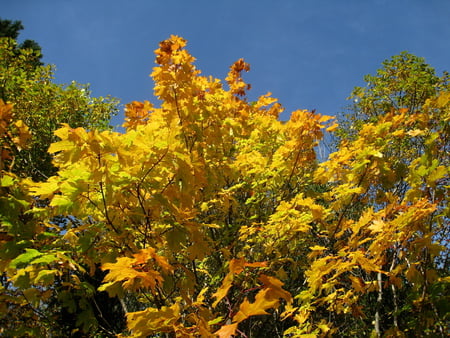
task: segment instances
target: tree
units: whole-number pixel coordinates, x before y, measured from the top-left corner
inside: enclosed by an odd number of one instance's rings
[[[30,56],[31,56],[27,62],[35,67],[44,65],[41,61],[42,57],[40,45],[36,41],[27,39],[21,43],[16,46],[15,50],[16,56],[20,56],[20,50],[28,50],[32,51]],[[24,29],[24,27],[20,21],[16,21],[6,20],[0,19],[0,38],[9,38],[16,41],[20,33],[20,31]],[[2,97],[3,101],[6,99]]]
[[[440,303],[448,291],[448,268],[439,264],[439,259],[448,250],[441,236],[448,237],[448,195],[445,187],[448,183],[448,168],[437,161],[435,157],[441,147],[439,139],[442,131],[430,129],[430,116],[428,108],[406,119],[406,111],[394,111],[387,114],[374,123],[366,123],[352,143],[342,143],[339,150],[331,155],[328,161],[322,164],[315,176],[321,182],[332,183],[331,189],[325,196],[326,208],[320,225],[321,237],[311,253],[311,266],[305,273],[308,278],[309,289],[301,293],[303,330],[313,330],[312,323],[325,319],[324,312],[328,312],[329,318],[324,328],[342,336],[351,336],[361,332],[369,332],[374,321],[373,334],[408,335],[416,333],[444,336],[447,329],[444,318],[448,315],[448,309]],[[393,158],[389,157],[391,144],[421,135],[425,140],[425,148],[422,154],[409,164],[403,172],[390,171]],[[399,194],[391,188],[403,180],[407,188]],[[442,117],[448,127],[448,110]],[[317,325],[317,333],[324,329]]]
[[[350,140],[345,140],[326,162],[318,163],[314,150],[325,129],[331,132],[338,126],[331,117],[304,110],[294,111],[287,122],[277,120],[282,108],[269,93],[251,103],[245,98],[250,86],[243,81],[243,72],[249,70],[249,65],[240,59],[232,65],[226,79],[227,89],[219,80],[201,75],[180,37],[173,36],[161,43],[155,52],[157,65],[151,75],[155,83],[155,95],[162,105],[156,108],[148,101],[127,104],[124,133],[63,125],[54,134],[60,139],[49,147],[58,173],[43,182],[16,179],[29,195],[49,202],[43,206],[36,205],[28,211],[37,223],[27,243],[19,242],[12,226],[5,226],[7,238],[2,247],[2,268],[9,280],[26,298],[18,298],[42,319],[39,302],[55,299],[71,314],[80,335],[211,337],[286,335],[298,337],[357,336],[372,331],[374,335],[408,335],[411,331],[444,336],[448,329],[448,267],[444,257],[448,249],[439,242],[448,235],[448,157],[441,151],[448,148],[449,94],[444,91],[431,98],[413,116],[405,109],[393,109],[364,124]],[[402,172],[391,172],[391,145],[406,139],[413,143],[419,137],[423,146],[420,152],[412,152]],[[94,313],[98,297],[106,293],[121,304],[127,329],[112,326],[103,312]],[[396,195],[393,187],[405,181],[405,190]],[[435,124],[435,113],[440,115],[440,124]],[[99,286],[87,277],[101,281]]]
[[[405,52],[384,62],[382,67],[375,76],[368,75],[364,78],[368,83],[366,88],[356,87],[350,98],[354,100],[354,104],[337,132],[340,142],[337,153],[330,155],[330,160],[322,165],[342,166],[347,167],[361,159],[358,169],[365,168],[361,176],[351,174],[348,184],[358,182],[355,186],[358,190],[340,212],[339,224],[345,224],[348,217],[350,224],[366,215],[368,207],[382,211],[392,207],[392,200],[410,205],[412,194],[417,198],[422,194],[436,208],[422,221],[428,224],[427,230],[416,228],[409,238],[423,238],[416,241],[434,241],[435,251],[430,248],[424,249],[427,253],[408,258],[406,263],[401,263],[400,253],[407,249],[396,243],[391,247],[385,249],[384,264],[392,265],[383,267],[392,271],[402,264],[410,266],[410,262],[416,260],[415,267],[420,267],[423,274],[438,271],[441,277],[448,275],[447,252],[446,241],[449,232],[447,211],[448,197],[445,189],[448,182],[448,172],[443,168],[448,168],[448,108],[446,108],[449,88],[447,72],[440,78],[436,76],[434,70],[422,59]],[[386,291],[379,287],[374,314],[377,334],[383,331],[383,325],[391,324],[394,330],[398,330],[402,325],[399,318],[410,318],[414,321],[422,317],[412,313],[415,306],[410,303],[415,299],[412,284],[405,282],[409,277],[404,277],[395,284],[391,284]],[[376,275],[376,283],[387,285],[393,280],[380,271]],[[425,176],[429,174],[436,179],[432,184],[429,180],[425,183],[414,175]],[[426,193],[415,190],[419,184],[431,185]],[[369,165],[379,173],[381,181],[377,181],[374,174],[369,175]],[[428,306],[437,315],[439,306],[431,303],[430,296]],[[424,323],[412,322],[409,326],[420,327]],[[365,179],[369,179],[372,184],[363,188]],[[433,291],[443,292],[440,285]],[[392,300],[391,304],[385,303],[386,297]],[[413,255],[414,250],[408,247],[407,251]],[[340,228],[336,228],[334,236],[339,233]],[[423,295],[430,291],[424,287]],[[438,326],[431,318],[426,319]],[[386,211],[383,220],[389,215]],[[338,160],[342,156],[346,161]],[[344,241],[348,240],[348,236],[344,236]],[[419,313],[427,306],[423,305]],[[343,172],[339,167],[335,170]],[[384,311],[385,318],[380,315]],[[383,163],[381,167],[376,162]],[[437,250],[440,244],[441,251]],[[344,178],[340,177],[338,183]]]
[[[445,71],[441,77],[437,76],[434,69],[426,63],[424,58],[416,56],[405,51],[400,54],[394,56],[390,59],[384,61],[381,68],[377,70],[376,75],[366,75],[363,80],[367,83],[367,87],[355,87],[349,98],[353,103],[349,108],[349,112],[340,122],[341,127],[336,134],[345,139],[356,135],[362,125],[368,122],[374,122],[380,116],[391,110],[407,109],[408,115],[420,110],[427,100],[434,97],[442,91],[447,91],[450,89],[449,78],[449,74]]]
[[[29,175],[35,180],[43,180],[55,173],[55,169],[51,163],[51,157],[47,152],[49,145],[56,140],[53,133],[62,123],[68,123],[74,127],[105,129],[109,128],[109,120],[117,111],[117,101],[111,97],[103,98],[92,98],[88,86],[78,84],[74,82],[67,86],[59,85],[52,82],[54,68],[50,65],[44,66],[35,64],[36,57],[40,57],[39,51],[34,50],[18,45],[16,41],[10,38],[0,38],[0,93],[3,100],[14,104],[14,113],[17,120],[22,120],[32,131],[32,138],[27,149],[16,154],[12,170],[24,177]],[[11,30],[17,29],[18,22],[13,23],[6,21]],[[0,24],[5,27],[4,19]],[[14,34],[8,32],[12,36],[16,36],[18,32]]]
[[[23,28],[20,22],[0,21],[0,51],[0,87],[2,115],[0,116],[1,160],[0,226],[2,259],[7,260],[21,252],[29,250],[33,253],[35,242],[39,240],[39,246],[47,246],[58,234],[53,229],[42,234],[43,219],[30,213],[33,207],[45,207],[46,201],[32,198],[28,191],[27,184],[23,184],[21,178],[30,177],[35,181],[42,181],[56,172],[52,162],[52,156],[47,152],[49,145],[57,139],[53,133],[63,123],[101,130],[110,129],[109,124],[110,119],[117,111],[117,101],[112,98],[95,98],[91,96],[88,86],[75,83],[65,86],[52,83],[53,67],[40,62],[41,54],[37,44],[29,39],[19,45],[13,38],[17,38],[19,31]],[[35,299],[36,293],[24,293],[22,288],[14,288],[2,264],[1,291],[0,295],[3,306],[1,320],[2,334],[17,336],[45,336],[53,325],[55,331],[63,332],[56,322],[63,322],[69,333],[76,327],[74,322],[71,328],[67,319],[72,315],[64,317],[64,313],[67,309],[60,305],[65,303],[54,295],[64,295],[64,285],[57,285],[53,287],[57,292],[50,297],[50,292],[40,294],[41,300]],[[92,283],[100,283],[101,277],[80,275],[80,280],[84,283],[88,280]],[[66,216],[57,216],[44,222],[66,222]],[[112,303],[98,300],[102,307]],[[77,297],[75,292],[73,298]]]
[[[8,37],[15,40],[18,38],[20,30],[23,30],[24,27],[20,21],[16,21],[6,20],[0,19],[0,37]]]

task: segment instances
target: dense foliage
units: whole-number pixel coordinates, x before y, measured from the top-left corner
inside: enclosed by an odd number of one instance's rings
[[[269,93],[250,103],[245,97],[250,87],[242,78],[249,65],[240,59],[231,66],[224,86],[220,80],[201,75],[180,37],[172,36],[156,49],[156,66],[151,75],[155,83],[154,95],[162,103],[157,108],[149,102],[132,102],[126,108],[125,132],[78,127],[68,121],[53,133],[59,138],[48,148],[58,172],[41,183],[19,177],[3,165],[0,179],[2,310],[10,318],[2,333],[8,335],[30,335],[166,337],[242,337],[411,336],[446,336],[449,330],[448,217],[450,93],[443,80],[424,80],[433,90],[424,89],[420,104],[407,99],[391,105],[376,98],[378,89],[392,83],[383,75],[365,90],[356,90],[363,103],[339,128],[334,118],[303,110],[294,111],[287,122],[278,120],[283,108]],[[12,163],[29,141],[29,128],[14,114],[15,106],[1,103],[2,161]],[[315,150],[325,132],[337,131],[340,139],[337,149],[324,163],[317,162]],[[392,59],[394,63],[410,58],[415,66],[424,61],[405,54]],[[377,114],[361,108],[376,105]]]
[[[29,176],[36,180],[43,181],[55,173],[55,168],[51,163],[51,157],[47,150],[50,144],[58,139],[52,134],[63,123],[68,123],[73,127],[104,130],[109,128],[110,118],[117,113],[117,100],[110,97],[104,98],[91,97],[89,86],[73,82],[66,86],[53,83],[54,67],[50,65],[45,65],[41,63],[40,47],[35,47],[36,43],[30,40],[20,43],[15,40],[23,27],[19,21],[0,20],[0,99],[14,104],[14,119],[23,121],[33,132],[27,148],[23,151],[16,153],[14,162],[11,170],[23,177]]]

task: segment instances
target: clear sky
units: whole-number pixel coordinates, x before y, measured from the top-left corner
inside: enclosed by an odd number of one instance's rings
[[[0,18],[21,21],[25,27],[18,40],[33,39],[43,47],[44,62],[57,65],[56,82],[68,83],[74,80],[81,83],[90,83],[93,96],[111,95],[120,99],[123,104],[135,100],[153,100],[153,82],[148,76],[154,66],[154,52],[159,42],[174,34],[188,39],[188,50],[197,58],[196,65],[205,74],[223,79],[232,63],[242,57],[251,65],[251,70],[244,78],[252,84],[251,99],[270,91],[286,109],[281,119],[287,119],[291,111],[297,109],[315,109],[322,114],[337,115],[348,104],[346,99],[354,86],[364,85],[363,76],[376,71],[384,60],[405,50],[422,57],[441,74],[445,70],[450,70],[450,0],[206,0],[1,0]],[[119,126],[123,119],[123,112],[112,123]]]

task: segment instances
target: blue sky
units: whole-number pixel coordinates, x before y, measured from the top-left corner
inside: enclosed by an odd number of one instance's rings
[[[148,76],[154,66],[154,51],[160,42],[172,34],[179,35],[188,40],[188,49],[197,59],[196,64],[203,74],[223,79],[232,63],[242,57],[251,65],[251,71],[244,77],[252,86],[250,99],[271,91],[286,109],[281,118],[286,120],[294,109],[315,109],[322,114],[337,115],[348,103],[346,99],[354,86],[364,85],[363,76],[376,71],[384,60],[405,50],[422,57],[441,74],[443,70],[450,70],[450,0],[207,0],[2,0],[1,19],[21,20],[25,28],[18,40],[33,39],[43,47],[44,62],[56,65],[56,82],[69,84],[72,80],[91,84],[92,96],[114,95],[124,104],[133,100],[149,100],[155,102],[152,91],[153,83]],[[124,118],[122,113],[112,123],[119,126]]]

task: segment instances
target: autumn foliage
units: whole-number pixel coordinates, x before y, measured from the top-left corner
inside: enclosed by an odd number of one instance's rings
[[[243,74],[251,68],[241,59],[232,65],[223,85],[220,80],[200,74],[181,37],[172,36],[155,51],[157,65],[153,70],[154,94],[161,103],[158,108],[148,101],[127,104],[123,133],[74,128],[64,123],[55,133],[59,140],[49,147],[58,174],[38,183],[15,176],[2,164],[0,205],[1,217],[1,267],[5,281],[2,285],[2,312],[18,311],[25,324],[8,328],[24,334],[51,332],[53,316],[69,313],[75,320],[73,335],[136,337],[158,336],[189,337],[273,336],[308,337],[375,335],[409,336],[417,332],[444,336],[448,331],[448,216],[450,91],[438,91],[414,112],[404,107],[392,107],[383,114],[365,122],[348,138],[342,137],[336,151],[320,164],[315,152],[325,132],[332,133],[338,128],[335,118],[304,110],[293,111],[288,121],[279,120],[283,107],[268,93],[249,103]],[[29,132],[21,122],[10,123],[11,105],[1,104],[2,161],[11,161],[6,148],[23,146]],[[116,327],[98,307],[99,297],[106,297],[117,306],[117,314],[126,318],[126,327]]]

